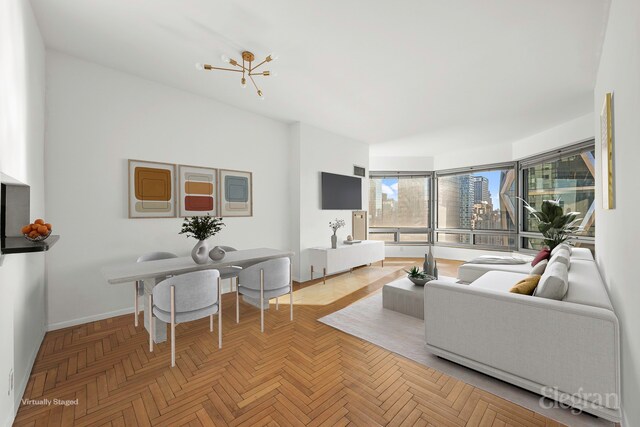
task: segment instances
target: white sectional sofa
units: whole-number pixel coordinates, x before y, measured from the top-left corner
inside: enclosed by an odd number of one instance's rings
[[[619,325],[596,264],[589,250],[574,248],[571,254],[568,273],[568,290],[562,301],[512,293],[508,290],[529,273],[531,265],[502,265],[466,264],[460,268],[459,277],[470,284],[433,281],[425,285],[425,328],[426,346],[429,351],[441,357],[612,421],[620,422],[620,380]]]

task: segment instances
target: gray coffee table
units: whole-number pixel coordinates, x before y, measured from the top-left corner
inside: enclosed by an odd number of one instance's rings
[[[424,319],[424,286],[420,286],[414,285],[408,278],[404,277],[387,284],[383,286],[382,292],[383,304],[384,308],[405,314],[417,318]],[[458,279],[446,276],[440,276],[438,280],[447,282],[456,283]]]

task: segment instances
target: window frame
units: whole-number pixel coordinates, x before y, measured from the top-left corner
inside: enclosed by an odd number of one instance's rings
[[[583,141],[537,155],[525,158],[518,161],[518,175],[519,185],[517,192],[520,198],[520,203],[518,203],[518,220],[519,226],[518,230],[517,247],[518,252],[529,253],[533,254],[538,251],[534,249],[530,249],[523,244],[526,238],[538,239],[543,239],[542,233],[524,230],[526,213],[524,208],[525,194],[525,189],[524,170],[531,167],[550,161],[556,160],[563,157],[567,157],[580,154],[588,150],[596,150],[594,138],[590,138]],[[581,242],[595,245],[595,237],[578,235],[573,234],[569,240],[571,242]]]
[[[372,234],[394,234],[394,242],[385,242],[386,245],[414,246],[418,245],[423,246],[429,243],[439,246],[506,252],[516,251],[526,253],[536,253],[537,251],[525,247],[523,243],[526,238],[541,239],[542,233],[524,230],[524,188],[525,184],[523,179],[524,169],[538,164],[581,153],[587,150],[596,150],[595,138],[589,138],[572,144],[536,155],[527,157],[514,161],[432,171],[369,171],[369,178],[402,177],[400,176],[429,177],[430,181],[429,196],[429,216],[428,227],[369,227],[368,232]],[[482,172],[505,169],[514,169],[515,173],[516,203],[516,214],[514,218],[515,226],[513,230],[481,230],[442,228],[438,228],[438,177],[467,173]],[[478,235],[488,235],[513,237],[515,245],[507,247],[475,244]],[[438,233],[461,234],[469,235],[470,244],[462,243],[437,242]],[[427,234],[428,241],[421,241],[411,242],[401,241],[402,233],[413,234]],[[577,235],[573,235],[569,241],[587,243],[595,246],[595,237]]]
[[[433,221],[433,171],[370,171],[368,176],[369,180],[377,178],[410,178],[414,177],[425,178],[429,179],[429,215],[427,227],[373,227],[369,226],[368,234],[394,234],[394,241],[391,242],[385,241],[385,245],[420,246],[433,242],[433,231],[432,227]],[[427,241],[401,241],[401,234],[427,234]]]
[[[519,184],[518,166],[517,162],[504,162],[468,167],[442,170],[434,172],[434,183],[432,193],[433,194],[434,212],[432,225],[434,229],[434,235],[431,239],[439,246],[457,247],[499,251],[514,251],[518,246],[518,241],[519,217],[517,212],[518,208],[514,206],[515,210],[513,219],[514,223],[514,230],[483,230],[442,228],[438,226],[438,178],[456,175],[510,169],[514,169],[515,179],[516,199],[518,194]],[[481,244],[475,244],[476,238],[479,235],[507,236],[514,239],[514,244],[506,247]],[[457,243],[441,242],[437,240],[438,233],[461,234],[465,234],[469,236],[469,243]]]

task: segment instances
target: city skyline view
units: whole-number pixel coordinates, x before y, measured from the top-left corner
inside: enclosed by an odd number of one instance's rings
[[[500,204],[499,198],[500,178],[501,171],[487,171],[483,172],[478,172],[471,175],[475,176],[488,178],[489,186],[489,191],[491,195],[491,201],[493,206],[499,206]],[[387,198],[398,201],[398,178],[396,177],[381,178],[381,191],[385,194],[387,194]]]

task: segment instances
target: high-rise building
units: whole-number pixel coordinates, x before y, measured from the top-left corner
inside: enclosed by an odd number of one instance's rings
[[[423,177],[416,178],[406,177],[398,180],[398,217],[397,226],[406,227],[428,227],[428,223],[429,201],[428,197],[429,191],[429,181]]]
[[[474,204],[478,204],[484,202],[491,203],[491,194],[489,190],[489,181],[487,177],[481,176],[472,176],[473,181],[474,185]]]

